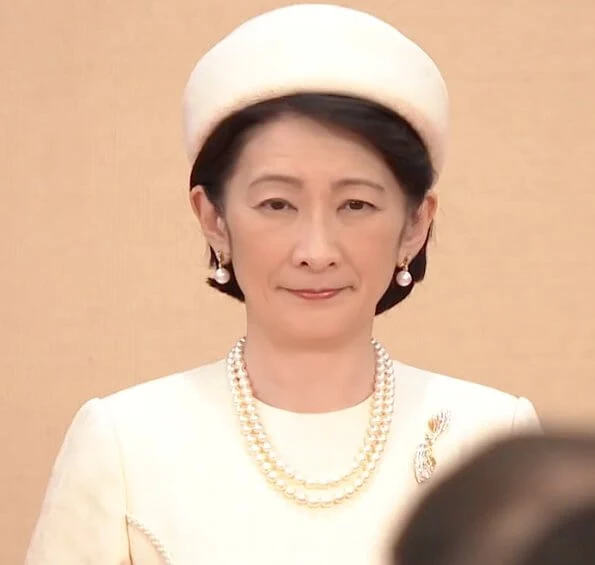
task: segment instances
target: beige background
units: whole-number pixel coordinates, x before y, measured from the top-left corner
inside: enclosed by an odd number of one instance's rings
[[[181,142],[180,99],[185,80],[196,58],[216,39],[250,15],[282,4],[263,0],[239,2],[130,0],[85,2],[2,1],[0,7],[0,274],[0,454],[0,564],[20,563],[36,516],[50,467],[71,417],[84,400],[221,356],[242,330],[242,309],[205,287],[205,247],[187,202],[187,167]],[[371,9],[423,44],[442,67],[453,97],[453,133],[448,165],[441,184],[442,203],[427,281],[404,307],[379,320],[377,335],[404,361],[530,396],[546,422],[595,425],[595,307],[594,303],[595,127],[594,109],[595,75],[595,4],[590,0],[449,1],[373,0],[346,3]]]

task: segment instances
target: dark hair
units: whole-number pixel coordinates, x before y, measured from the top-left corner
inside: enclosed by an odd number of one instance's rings
[[[415,509],[393,545],[392,563],[402,565],[507,565],[518,562],[522,550],[526,550],[538,534],[554,520],[578,505],[595,502],[595,437],[590,435],[552,434],[548,436],[536,435],[518,436],[491,444],[431,488]],[[521,526],[516,524],[519,515],[525,517]],[[512,519],[515,528],[507,526]]]
[[[536,542],[522,561],[522,565],[592,565],[595,561],[595,504],[572,512],[555,521],[554,525]]]
[[[412,204],[419,206],[433,184],[435,176],[428,151],[420,137],[410,124],[396,113],[376,103],[346,96],[315,93],[303,93],[276,98],[246,107],[223,120],[207,139],[195,161],[190,176],[190,188],[200,185],[204,188],[206,195],[216,208],[223,212],[224,187],[231,174],[250,131],[283,115],[292,114],[307,117],[354,134],[367,142],[378,152],[392,172]],[[405,299],[411,292],[413,284],[405,288],[398,286],[393,276],[389,285],[376,307],[376,314],[380,314]],[[214,288],[239,300],[244,301],[244,294],[239,286],[231,265],[225,265],[232,276],[227,284],[220,284],[210,277],[207,282]],[[423,280],[426,270],[427,238],[420,252],[410,261],[409,268],[414,283]],[[213,267],[216,263],[215,252],[210,248],[210,262]]]

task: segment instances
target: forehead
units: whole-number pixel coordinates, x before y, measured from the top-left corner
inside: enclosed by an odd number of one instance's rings
[[[393,175],[380,154],[365,140],[350,132],[304,117],[293,115],[284,115],[256,128],[249,134],[236,164],[236,173],[249,176],[260,174],[264,172],[290,174],[305,177],[321,174],[333,176],[372,176],[379,183],[396,183]]]

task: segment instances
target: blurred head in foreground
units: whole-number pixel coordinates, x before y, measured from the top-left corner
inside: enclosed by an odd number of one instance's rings
[[[433,487],[415,510],[393,549],[393,563],[400,565],[521,565],[525,555],[529,555],[533,546],[562,518],[590,504],[595,504],[595,437],[557,435],[553,436],[525,436],[503,441],[491,446]]]

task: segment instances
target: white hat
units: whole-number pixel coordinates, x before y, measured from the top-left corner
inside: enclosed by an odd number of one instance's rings
[[[438,67],[422,49],[389,24],[369,14],[345,7],[321,4],[297,4],[266,12],[243,23],[210,49],[197,63],[190,76],[184,94],[184,128],[186,148],[190,161],[194,161],[207,138],[221,121],[231,114],[252,104],[281,96],[305,92],[341,94],[370,100],[393,110],[409,122],[422,138],[430,154],[433,167],[438,176],[443,164],[448,115],[448,94]]]

